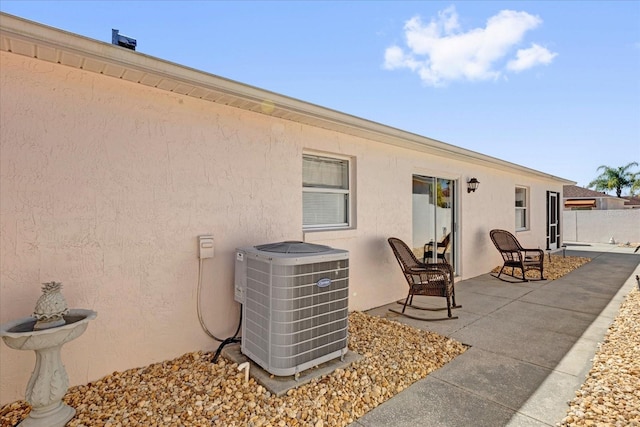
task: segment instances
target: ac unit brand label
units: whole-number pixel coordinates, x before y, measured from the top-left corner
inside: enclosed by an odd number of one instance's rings
[[[329,278],[321,278],[316,284],[318,287],[323,288],[327,287],[331,285],[331,279]]]

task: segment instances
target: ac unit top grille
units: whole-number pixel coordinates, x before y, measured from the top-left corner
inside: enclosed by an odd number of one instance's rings
[[[291,254],[313,254],[327,252],[331,252],[333,248],[323,245],[314,244],[298,241],[284,241],[282,242],[266,244],[255,246],[256,249],[260,251]]]

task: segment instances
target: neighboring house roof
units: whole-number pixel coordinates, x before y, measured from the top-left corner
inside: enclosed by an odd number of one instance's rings
[[[639,197],[633,196],[635,197],[625,197],[627,200],[624,205],[627,206],[640,206],[640,197]]]
[[[616,198],[605,193],[592,190],[574,185],[563,185],[563,198],[567,199],[586,198]]]
[[[624,203],[626,207],[627,198],[620,198],[606,194],[606,193],[596,191],[573,185],[563,185],[563,196],[565,208],[578,208],[592,207],[594,208],[598,205],[602,205],[602,200],[607,199],[611,199],[611,206],[617,206],[622,207]],[[600,199],[600,203],[596,201]]]
[[[4,13],[0,13],[0,50],[128,81],[162,90],[251,111],[397,146],[507,171],[568,184],[575,182],[509,162],[412,133],[261,89],[114,45],[53,28]]]

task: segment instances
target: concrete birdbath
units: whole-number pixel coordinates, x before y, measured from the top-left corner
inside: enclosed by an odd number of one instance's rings
[[[33,406],[29,416],[17,426],[24,427],[63,427],[75,414],[75,409],[61,402],[69,386],[67,373],[61,359],[61,349],[64,344],[78,337],[86,330],[89,321],[94,319],[97,315],[96,311],[81,309],[67,309],[65,300],[60,291],[62,285],[58,282],[50,282],[43,285],[43,294],[39,299],[33,316],[26,317],[5,323],[0,326],[0,336],[9,347],[19,350],[33,350],[36,354],[36,365],[26,388],[26,401]]]

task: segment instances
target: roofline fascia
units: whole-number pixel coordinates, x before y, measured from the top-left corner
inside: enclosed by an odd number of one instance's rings
[[[408,149],[468,162],[512,173],[516,172],[564,184],[576,184],[576,182],[483,154],[355,116],[242,83],[209,73],[100,41],[8,14],[0,12],[0,32],[4,36],[63,51],[67,53],[108,63],[130,70],[146,73],[225,94],[230,97],[257,103],[268,101],[273,102],[279,109],[326,123],[327,129],[340,130],[349,134]],[[290,118],[282,119],[305,123]],[[2,50],[9,51],[2,45]]]

